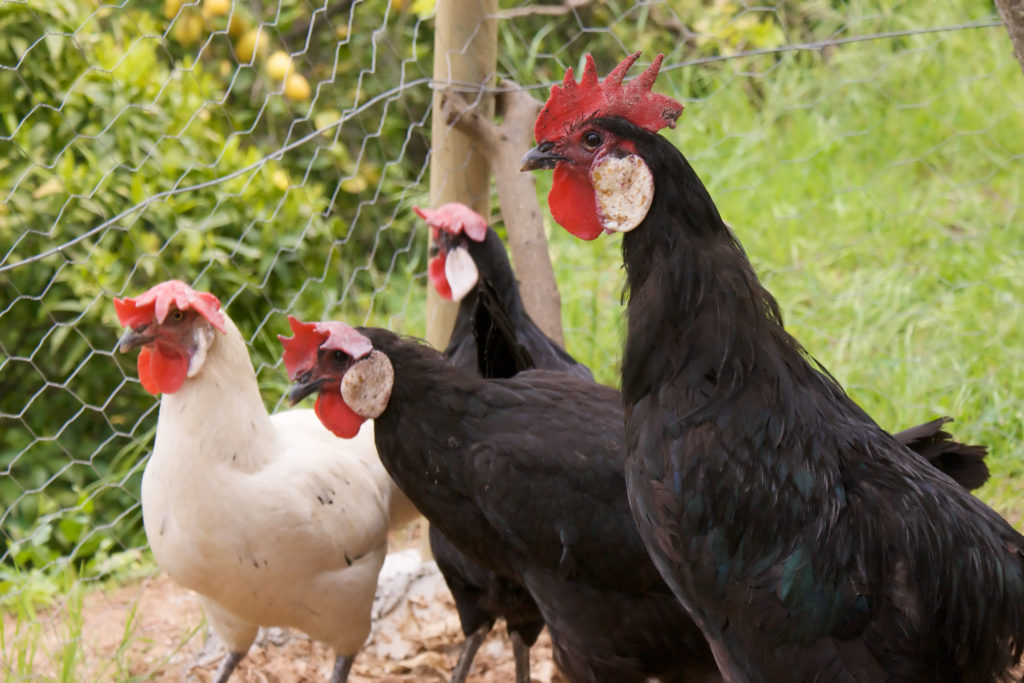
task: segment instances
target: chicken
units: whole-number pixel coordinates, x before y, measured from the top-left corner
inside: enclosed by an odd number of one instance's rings
[[[707,638],[723,674],[731,680],[989,681],[1010,676],[1024,649],[1024,538],[1001,517],[880,428],[783,327],[778,305],[756,277],[745,254],[687,160],[657,132],[674,124],[683,106],[651,91],[662,57],[626,86],[622,78],[639,55],[632,55],[600,83],[591,57],[578,85],[569,71],[562,86],[555,86],[534,127],[538,145],[524,156],[524,169],[554,168],[549,206],[556,221],[576,237],[594,240],[602,231],[621,232],[628,291],[627,337],[621,374],[626,426],[628,495],[639,529],[658,569]]]
[[[317,413],[327,427],[341,436],[353,433],[362,419],[373,417],[378,453],[389,473],[425,516],[470,560],[528,590],[550,631],[557,664],[571,681],[642,681],[653,675],[676,681],[689,676],[718,680],[715,665],[702,635],[685,613],[649,559],[629,510],[623,471],[624,448],[622,402],[616,391],[563,372],[530,369],[509,379],[483,379],[456,367],[426,345],[374,328],[353,329],[339,322],[307,324],[291,319],[294,336],[283,340],[285,364],[294,383],[292,401],[317,392]]]
[[[488,377],[509,377],[525,367],[533,367],[533,359],[516,338],[516,331],[511,329],[500,340],[505,346],[493,356],[503,367],[490,363],[486,331],[479,347],[475,341],[477,321],[489,317],[477,314],[477,289],[498,281],[506,288],[504,301],[519,321],[525,339],[542,350],[537,355],[555,367],[576,362],[539,330],[525,312],[504,248],[484,218],[465,205],[451,202],[435,210],[414,208],[431,227],[431,260],[428,271],[431,282],[442,297],[459,300],[459,308],[452,336],[445,354],[458,368]],[[541,613],[524,586],[482,566],[465,555],[432,523],[428,531],[432,554],[455,600],[462,629],[466,639],[451,678],[452,683],[460,683],[465,680],[477,650],[498,619],[504,617],[513,647],[517,683],[530,683],[529,651],[545,625]],[[520,366],[503,364],[506,359],[520,358]]]
[[[145,530],[157,564],[177,583],[197,593],[211,627],[229,650],[214,680],[225,682],[250,647],[260,626],[292,626],[333,647],[337,654],[331,681],[345,681],[354,657],[369,633],[371,608],[378,575],[385,556],[388,530],[405,524],[418,514],[389,478],[377,458],[371,422],[366,424],[348,441],[341,441],[325,430],[312,410],[290,410],[270,416],[264,407],[245,342],[215,296],[174,280],[158,284],[142,295],[113,301],[121,324],[129,328],[118,344],[123,353],[141,346],[138,362],[139,377],[146,391],[162,395],[154,449],[143,474],[141,498]]]
[[[508,316],[517,340],[529,351],[536,368],[565,371],[585,379],[593,379],[591,370],[577,361],[560,346],[544,334],[526,312],[507,254],[496,232],[488,226],[484,218],[465,205],[458,203],[449,203],[435,209],[414,209],[432,229],[432,256],[428,270],[429,279],[441,296],[459,302],[459,309],[452,335],[445,353],[458,368],[475,368],[479,365],[473,329],[477,298],[476,287],[480,279],[486,280],[499,299],[498,303]]]

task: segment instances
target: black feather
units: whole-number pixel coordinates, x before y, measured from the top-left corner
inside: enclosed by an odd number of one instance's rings
[[[452,238],[452,247],[456,243],[467,249],[478,268],[481,281],[485,281],[500,305],[490,308],[503,310],[515,331],[515,339],[528,351],[536,368],[557,369],[588,379],[594,378],[591,371],[584,365],[577,362],[567,351],[544,334],[526,312],[507,253],[496,232],[489,227],[483,242],[476,242],[462,235]],[[478,290],[474,289],[460,303],[455,325],[445,354],[457,366],[463,368],[475,367],[477,361],[477,350],[474,334],[475,316],[478,309]]]
[[[477,299],[473,317],[474,321],[473,335],[477,353],[477,368],[480,375],[486,378],[509,378],[523,371],[537,367],[530,352],[519,339],[518,333],[506,310],[502,307],[500,297],[488,280],[482,277],[476,289]],[[546,369],[563,369],[547,367]]]
[[[989,470],[985,460],[988,450],[986,446],[962,444],[953,439],[952,435],[943,429],[944,425],[952,421],[951,417],[943,417],[893,434],[894,438],[929,461],[932,465],[952,478],[967,490],[973,490],[982,486],[989,479]]]

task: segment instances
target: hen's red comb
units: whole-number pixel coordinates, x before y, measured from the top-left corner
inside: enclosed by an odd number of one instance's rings
[[[294,381],[299,374],[311,369],[315,366],[319,349],[340,350],[355,359],[364,357],[374,349],[369,339],[345,323],[335,321],[308,323],[300,321],[292,315],[288,319],[294,337],[277,336],[284,348],[283,359],[290,380]]]
[[[221,332],[225,334],[226,330],[223,314],[220,310],[220,303],[216,296],[207,292],[198,292],[180,280],[169,280],[154,286],[141,295],[133,298],[114,299],[115,310],[122,326],[132,328],[154,322],[163,323],[172,306],[181,311],[195,310]]]
[[[463,232],[474,241],[479,242],[484,240],[488,226],[486,220],[479,214],[464,204],[457,202],[451,202],[434,209],[423,209],[414,206],[413,210],[433,228],[438,228],[455,235]]]
[[[641,53],[637,52],[624,59],[600,84],[592,55],[586,54],[586,63],[581,81],[576,83],[571,68],[567,69],[563,84],[552,86],[551,94],[535,123],[535,139],[539,144],[564,133],[567,127],[579,121],[597,116],[619,116],[653,133],[667,126],[673,128],[684,107],[673,98],[650,92],[665,55],[659,54],[641,76],[623,85],[623,78]]]

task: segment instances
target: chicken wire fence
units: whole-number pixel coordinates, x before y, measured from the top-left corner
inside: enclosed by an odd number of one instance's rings
[[[40,578],[63,573],[79,584],[148,565],[138,499],[139,479],[154,437],[158,400],[141,390],[132,358],[113,353],[119,331],[111,301],[173,276],[215,293],[246,336],[269,409],[281,408],[285,382],[276,335],[287,331],[285,315],[340,318],[424,336],[427,235],[412,215],[412,205],[429,205],[435,4],[430,0],[322,0],[72,3],[0,0],[0,498],[0,587],[6,601],[61,600],[68,583]],[[891,239],[893,226],[909,223],[962,240],[983,239],[985,230],[1010,230],[1021,206],[1012,171],[1024,154],[1020,71],[995,10],[989,3],[844,0],[768,3],[683,0],[638,3],[569,1],[546,4],[502,2],[496,16],[498,33],[495,87],[464,86],[476,98],[516,82],[542,101],[549,86],[591,51],[603,73],[634,50],[667,56],[657,88],[687,104],[678,129],[667,134],[686,152],[769,282],[796,280],[785,310],[809,297],[819,301],[786,322],[825,348],[848,343],[829,331],[828,309],[849,307],[877,292],[807,276],[806,264],[825,261],[854,272],[860,264],[836,254],[858,247],[864,260]],[[576,243],[554,228],[550,245],[561,290],[567,345],[606,382],[614,384],[621,336],[617,247]],[[1020,309],[1015,272],[1024,261],[1019,248],[1000,251],[991,271],[935,276],[990,292],[1004,308]],[[862,176],[837,178],[829,172],[843,155],[868,159]],[[866,215],[874,230],[856,236],[841,226]],[[910,252],[924,257],[936,243],[926,240]],[[885,358],[914,358],[915,348],[903,348]],[[978,331],[942,330],[945,336],[979,335]],[[806,234],[832,235],[807,247]]]

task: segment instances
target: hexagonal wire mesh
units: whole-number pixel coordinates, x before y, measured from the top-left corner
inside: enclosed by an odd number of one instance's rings
[[[426,238],[411,215],[411,205],[428,203],[434,2],[421,0],[234,2],[48,3],[0,1],[0,349],[0,517],[5,605],[49,603],[51,623],[67,618],[70,588],[140,566],[151,575],[141,528],[137,485],[153,440],[158,402],[139,388],[134,364],[112,353],[119,332],[110,301],[174,276],[216,293],[247,338],[268,408],[281,408],[285,380],[274,335],[286,331],[285,314],[338,317],[423,336]],[[966,436],[1019,445],[1021,353],[1021,246],[1010,228],[1021,207],[1018,164],[1024,152],[1020,74],[998,18],[989,5],[843,0],[767,3],[682,0],[643,3],[570,0],[559,4],[504,3],[498,14],[498,79],[519,82],[538,98],[588,51],[604,71],[633,50],[667,54],[658,88],[688,105],[677,130],[665,133],[687,153],[789,315],[788,325],[878,416],[899,424],[949,411],[969,415]],[[613,246],[577,244],[555,228],[550,245],[561,290],[567,345],[606,382],[614,384],[621,341],[619,255]],[[1012,454],[994,462],[996,473],[1010,482],[1020,463]],[[1020,512],[996,484],[989,497],[1005,512]],[[885,391],[894,384],[921,401],[908,405]],[[9,675],[33,667],[4,655]],[[36,579],[70,574],[70,584]],[[39,661],[61,649],[58,637]]]

